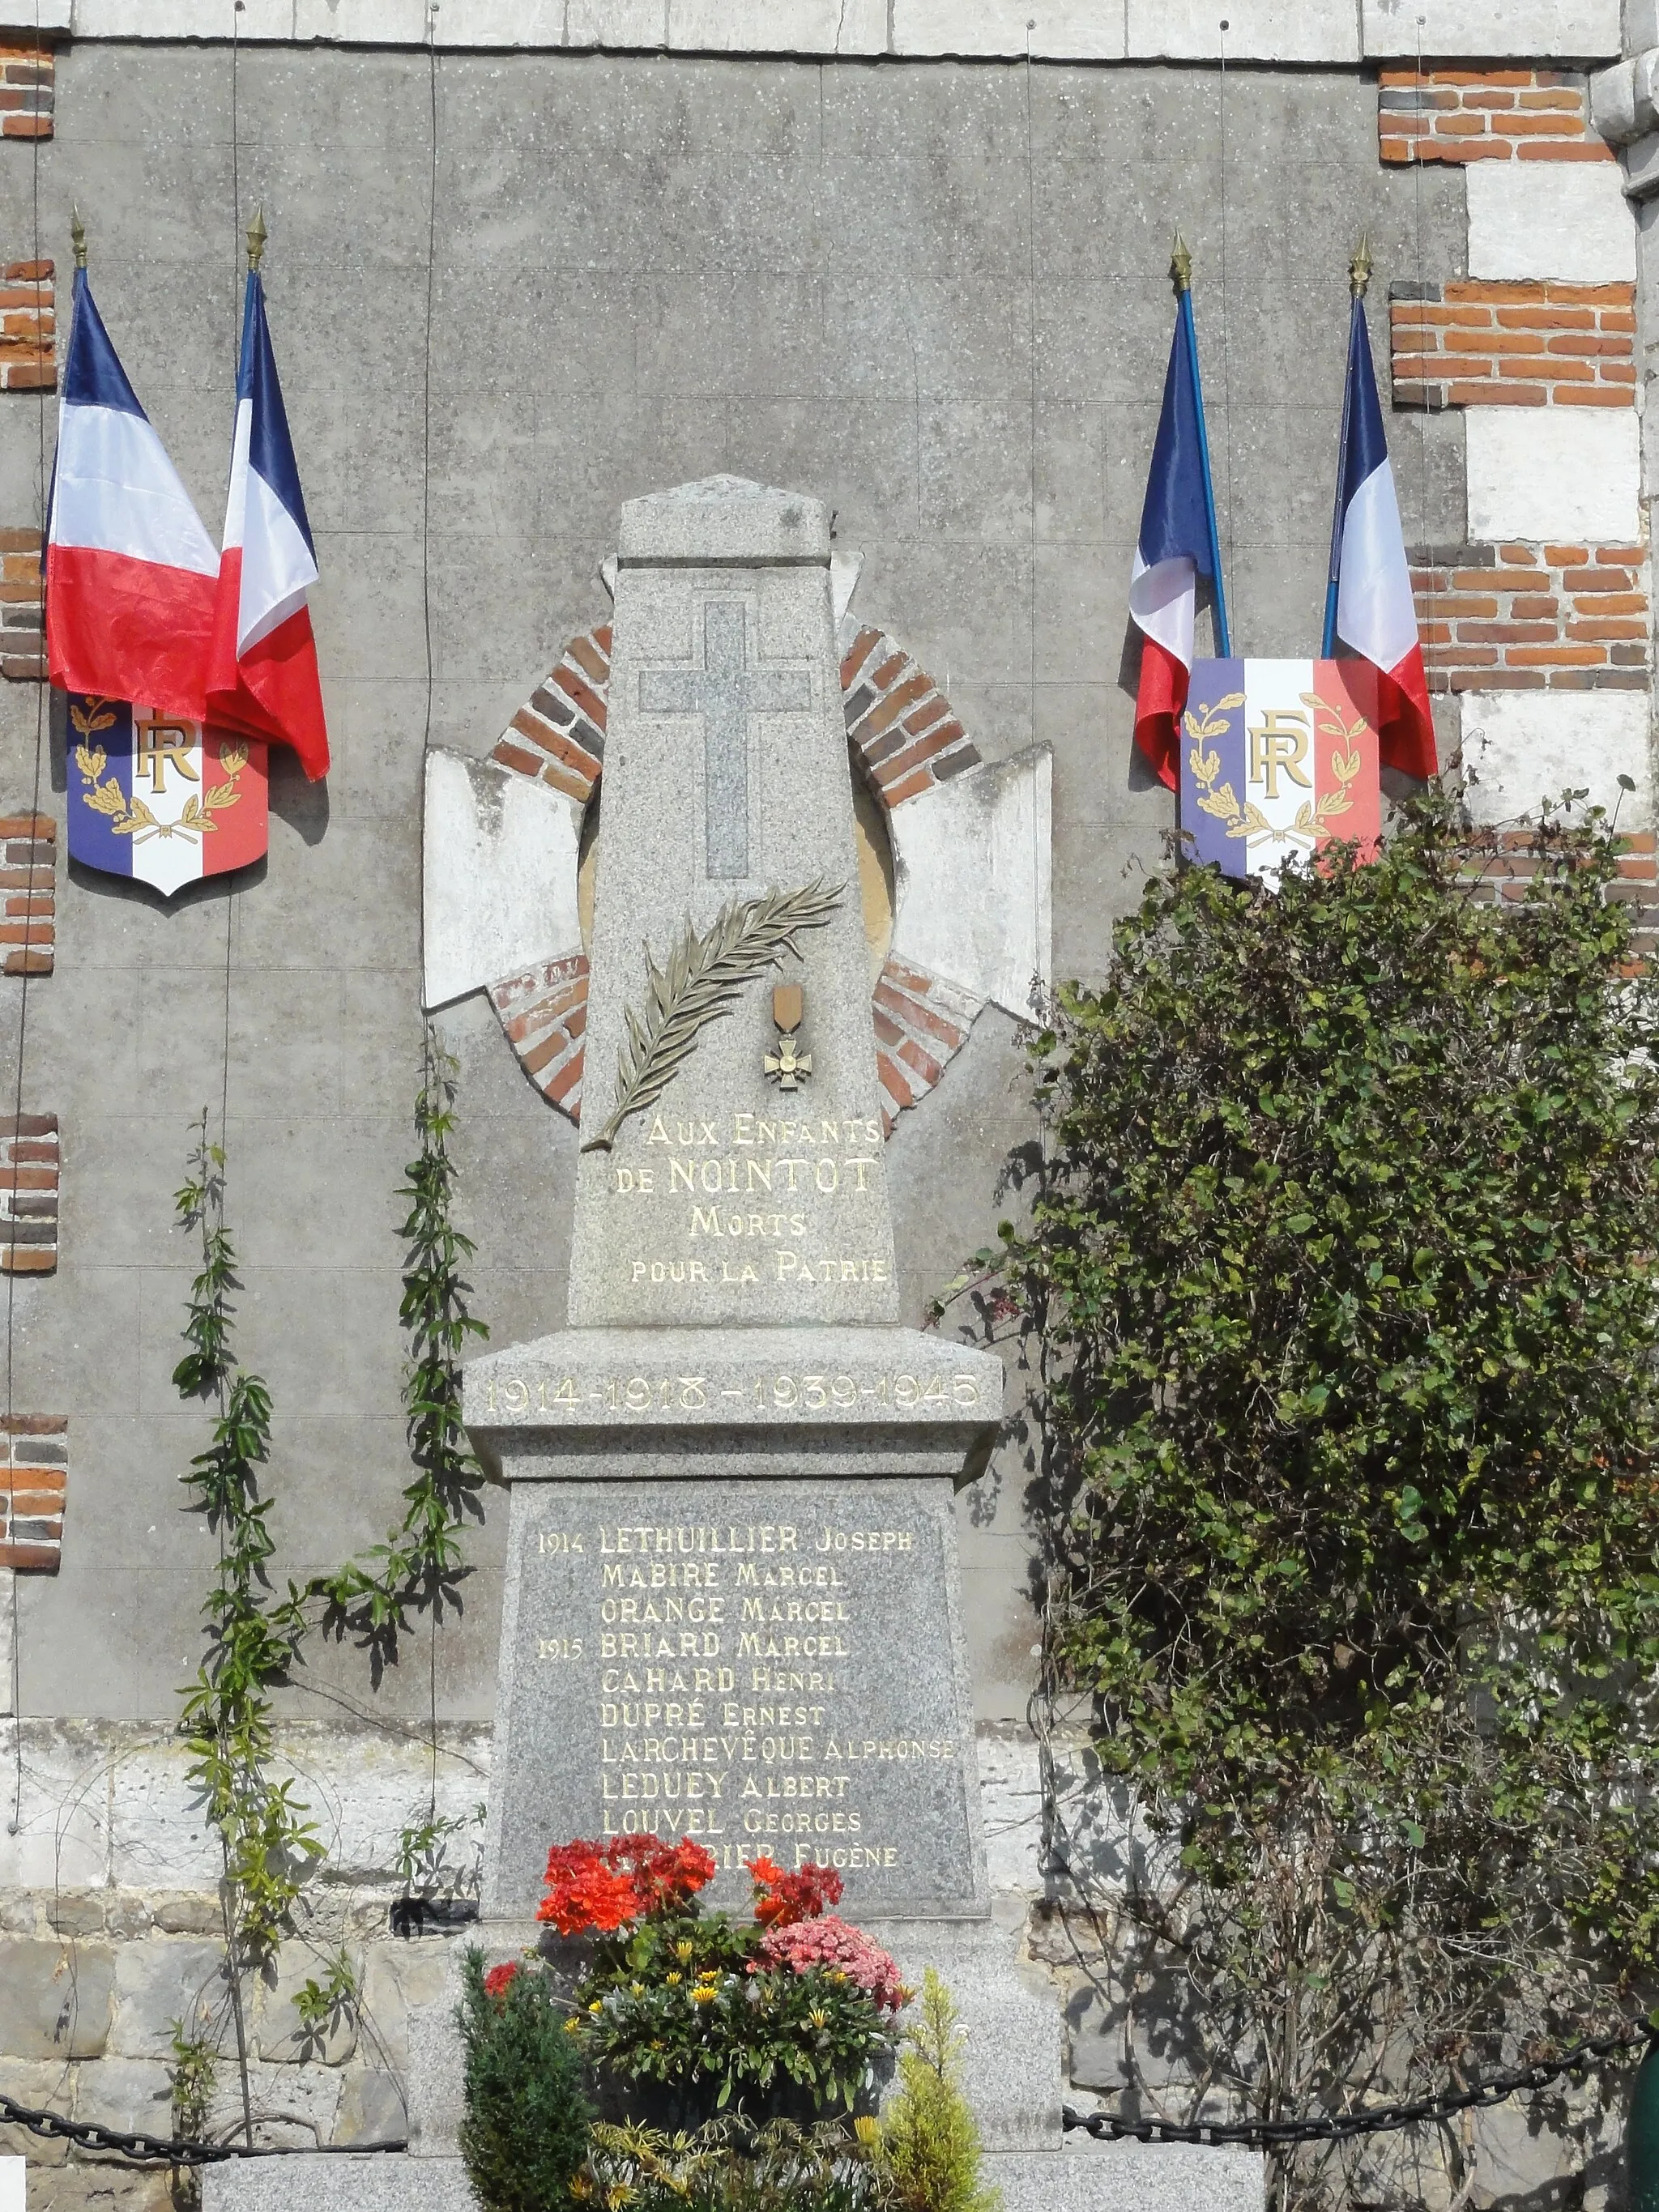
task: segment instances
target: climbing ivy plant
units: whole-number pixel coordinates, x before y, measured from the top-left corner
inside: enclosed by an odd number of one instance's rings
[[[181,1723],[191,1752],[189,1772],[222,1845],[228,1983],[240,2062],[245,2130],[252,2140],[242,1984],[291,1929],[294,1905],[325,1851],[290,1777],[279,1772],[272,1693],[289,1681],[313,1626],[359,1636],[378,1684],[414,1609],[428,1612],[434,1632],[467,1572],[459,1534],[467,1519],[482,1520],[481,1471],[460,1423],[460,1358],[468,1342],[489,1332],[470,1312],[464,1268],[474,1246],[453,1224],[455,1064],[428,1034],[426,1070],[415,1111],[418,1150],[398,1194],[409,1200],[400,1318],[411,1346],[404,1395],[415,1480],[404,1490],[404,1514],[383,1542],[334,1571],[274,1592],[268,1568],[276,1549],[260,1483],[270,1451],[271,1397],[264,1379],[242,1369],[234,1352],[234,1249],[224,1221],[224,1152],[210,1140],[204,1110],[175,1205],[179,1226],[200,1238],[201,1266],[191,1286],[183,1334],[189,1348],[173,1376],[180,1395],[216,1409],[210,1440],[182,1480],[219,1540],[218,1561],[204,1607],[209,1646],[195,1681],[183,1693]],[[307,1982],[297,2001],[303,2032],[313,2039],[337,2010],[357,2001],[349,1964],[343,1953],[327,1961],[327,1979]],[[439,1821],[434,1800],[427,1825],[435,1838],[453,1824]]]
[[[289,1777],[277,1772],[271,1692],[289,1677],[303,1630],[290,1602],[273,1601],[267,1567],[276,1546],[267,1524],[270,1499],[260,1494],[260,1471],[269,1460],[271,1401],[264,1379],[242,1369],[234,1354],[231,1295],[236,1285],[234,1249],[224,1222],[224,1153],[209,1139],[205,1109],[175,1207],[179,1225],[201,1239],[201,1266],[191,1285],[184,1334],[189,1347],[172,1378],[181,1397],[207,1401],[216,1409],[210,1443],[183,1479],[192,1504],[218,1538],[217,1563],[204,1606],[208,1647],[194,1682],[184,1693],[180,1723],[190,1751],[189,1779],[200,1793],[222,1852],[226,1968],[241,2075],[245,2129],[252,2141],[242,1989],[246,1975],[268,1958],[285,1931],[301,1884],[324,1850]]]
[[[336,1635],[354,1632],[370,1653],[374,1680],[397,1656],[398,1633],[408,1627],[410,1607],[430,1610],[434,1624],[458,1602],[464,1566],[460,1533],[467,1520],[482,1521],[482,1471],[462,1428],[460,1360],[470,1341],[488,1337],[488,1326],[471,1314],[464,1270],[475,1245],[453,1223],[456,1064],[428,1031],[426,1075],[415,1108],[419,1150],[398,1194],[410,1202],[401,1231],[407,1249],[399,1316],[412,1353],[404,1384],[408,1441],[416,1478],[403,1492],[405,1512],[383,1543],[292,1594],[325,1601],[327,1626]]]

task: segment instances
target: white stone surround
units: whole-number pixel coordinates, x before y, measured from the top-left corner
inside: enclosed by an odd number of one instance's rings
[[[1553,56],[1583,62],[1609,61],[1620,54],[1620,0],[1233,0],[1224,10],[1212,0],[249,0],[237,16],[229,0],[0,0],[0,27],[33,28],[84,39],[229,40],[315,43],[496,49],[606,48],[618,51],[820,55],[1108,60],[1218,58],[1224,41],[1228,60],[1344,64],[1415,53],[1449,54],[1465,58]]]

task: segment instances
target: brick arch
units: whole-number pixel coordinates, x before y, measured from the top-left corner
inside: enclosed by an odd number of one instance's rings
[[[980,763],[980,756],[939,686],[886,632],[850,623],[843,625],[841,684],[849,743],[867,780],[890,813]],[[576,635],[493,748],[495,761],[586,805],[601,781],[606,728],[612,630],[607,623]],[[983,1003],[949,981],[890,956],[872,989],[872,1017],[885,1131],[890,1135],[899,1113],[921,1103],[963,1045]],[[586,955],[579,945],[491,986],[489,996],[525,1073],[545,1097],[574,1121],[580,1122],[588,979]]]

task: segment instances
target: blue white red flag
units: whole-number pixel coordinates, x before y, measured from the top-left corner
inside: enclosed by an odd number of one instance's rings
[[[214,724],[291,745],[310,779],[324,776],[329,766],[328,741],[307,592],[319,574],[266,320],[262,281],[257,270],[249,270],[246,283],[229,490],[208,666],[208,710]]]
[[[1143,637],[1133,734],[1140,750],[1165,785],[1175,788],[1179,729],[1193,659],[1197,577],[1208,579],[1214,591],[1217,641],[1224,655],[1229,648],[1191,296],[1182,283],[1131,580],[1128,609]]]
[[[219,559],[185,488],[135,394],[95,307],[84,270],[77,269],[74,283],[72,329],[64,382],[47,537],[46,634],[50,682],[64,690],[154,702],[154,711],[200,720],[204,713],[204,677]]]
[[[169,896],[190,883],[246,866],[262,857],[267,848],[266,745],[140,704],[71,693],[69,701],[70,738],[68,757],[68,838],[70,857],[90,867],[141,881]]]
[[[1364,660],[1231,659],[1197,661],[1193,669],[1181,750],[1181,822],[1188,850],[1197,860],[1216,863],[1225,874],[1276,881],[1285,868],[1304,866],[1328,842],[1357,842],[1365,856],[1375,853],[1381,830],[1377,705],[1382,678]]]
[[[1436,742],[1407,561],[1375,378],[1363,299],[1356,295],[1352,304],[1324,648],[1328,655],[1338,638],[1374,666],[1381,678],[1377,708],[1382,762],[1420,778],[1434,775],[1437,766]]]

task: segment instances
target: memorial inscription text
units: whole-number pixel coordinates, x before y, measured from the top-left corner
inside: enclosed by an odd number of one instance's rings
[[[567,1721],[566,1750],[580,1747],[564,1790],[588,1805],[592,1833],[696,1837],[728,1873],[763,1850],[790,1866],[812,1859],[843,1869],[886,1873],[900,1887],[933,1871],[918,1862],[921,1837],[938,1831],[916,1799],[939,1810],[961,1799],[963,1747],[948,1649],[919,1658],[903,1628],[907,1589],[938,1589],[942,1565],[939,1519],[891,1484],[872,1490],[860,1520],[839,1510],[814,1511],[800,1485],[787,1504],[769,1496],[761,1518],[750,1492],[740,1516],[647,1519],[619,1514],[620,1498],[574,1514],[562,1489],[524,1533],[519,1643]]]

